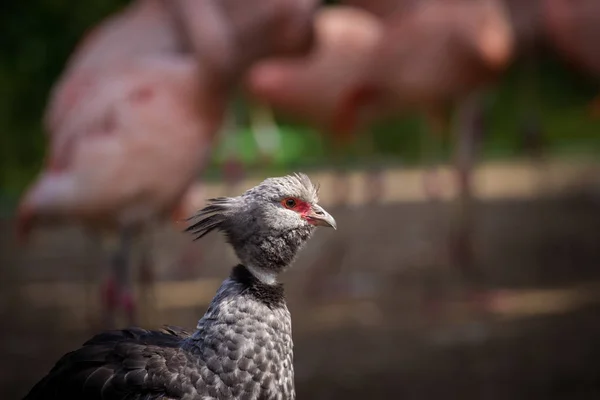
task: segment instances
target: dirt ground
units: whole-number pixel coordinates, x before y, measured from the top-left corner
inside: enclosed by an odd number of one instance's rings
[[[593,190],[570,191],[561,195],[549,195],[535,199],[487,199],[473,205],[475,261],[467,266],[449,252],[448,235],[452,230],[452,204],[415,201],[330,208],[339,225],[338,231],[319,231],[285,278],[294,324],[296,387],[300,399],[600,399],[600,199]],[[98,321],[97,285],[106,261],[97,245],[75,228],[41,231],[27,250],[15,247],[10,234],[11,221],[3,221],[0,284],[0,399],[18,399],[49,369],[60,355],[80,344],[101,326]],[[236,261],[217,234],[192,244],[190,238],[172,229],[163,229],[152,237],[157,284],[139,320],[144,326],[179,325],[192,330],[220,281]]]

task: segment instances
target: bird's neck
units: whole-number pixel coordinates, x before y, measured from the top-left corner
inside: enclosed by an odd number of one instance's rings
[[[279,283],[267,284],[258,279],[246,266],[239,264],[233,268],[229,277],[222,284],[212,301],[206,314],[218,318],[220,314],[229,312],[231,310],[224,310],[222,306],[224,303],[229,307],[237,304],[246,303],[254,303],[258,306],[264,306],[270,309],[286,308],[283,285]]]
[[[260,281],[248,268],[240,264],[233,268],[229,278],[224,281],[211,302],[206,313],[198,323],[196,336],[206,330],[210,330],[212,326],[221,324],[230,325],[240,323],[239,316],[252,317],[252,313],[261,318],[266,314],[275,314],[289,319],[289,313],[286,307],[283,284],[266,284]]]
[[[261,279],[251,270],[247,267],[241,264],[233,268],[229,279],[241,287],[251,300],[267,306],[272,309],[281,307],[285,307],[284,286],[280,283],[273,282],[269,283],[266,283]]]
[[[297,255],[300,250],[310,237],[313,231],[313,227],[303,227],[303,228],[286,231],[275,235],[248,235],[238,238],[229,236],[236,253],[242,263],[257,281],[267,285],[277,285],[277,279],[278,275],[286,270],[294,261]]]

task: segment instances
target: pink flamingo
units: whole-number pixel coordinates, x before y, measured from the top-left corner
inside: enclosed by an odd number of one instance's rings
[[[96,90],[85,94],[97,102],[104,101],[104,107],[93,110],[93,104],[87,109],[80,105],[90,118],[86,126],[82,121],[72,132],[68,128],[72,120],[67,120],[61,125],[65,130],[53,135],[46,166],[23,200],[19,215],[21,230],[25,235],[34,222],[48,218],[79,221],[91,229],[118,229],[122,235],[122,247],[116,255],[114,276],[105,285],[107,308],[111,311],[120,301],[132,320],[134,311],[130,290],[126,276],[127,252],[133,231],[143,228],[151,219],[164,217],[171,214],[205,160],[218,122],[206,118],[194,108],[199,105],[200,73],[193,59],[181,56],[170,59],[146,60],[103,76],[95,76]],[[83,119],[83,113],[76,116]]]
[[[304,57],[267,59],[253,67],[248,75],[246,86],[251,95],[287,115],[325,130],[331,125],[336,106],[340,102],[346,88],[358,79],[382,33],[382,25],[378,17],[362,9],[349,6],[334,6],[321,9],[317,14],[315,20],[316,45],[311,53]],[[339,140],[334,150],[338,151],[346,142]],[[364,146],[367,151],[370,146]],[[336,135],[335,139],[342,138]]]
[[[379,19],[363,10],[347,6],[333,6],[320,9],[315,18],[315,28],[316,44],[311,53],[304,57],[286,58],[270,58],[256,64],[250,71],[246,80],[246,87],[251,95],[268,104],[287,115],[325,129],[331,125],[336,105],[340,102],[345,89],[357,79],[364,66],[368,56],[378,42],[382,31]]]
[[[232,1],[181,1],[137,0],[122,12],[101,23],[79,45],[51,94],[45,121],[50,141],[45,167],[36,181],[27,192],[20,206],[18,218],[18,231],[24,239],[36,223],[74,220],[93,230],[117,230],[121,232],[121,248],[115,257],[115,275],[103,287],[107,293],[106,308],[112,310],[117,302],[123,305],[132,321],[134,308],[125,267],[132,234],[144,228],[151,220],[164,218],[175,211],[176,219],[181,219],[177,205],[207,159],[212,142],[223,121],[229,94],[242,72],[258,58],[272,54],[291,54],[304,51],[310,46],[312,34],[309,22],[314,1],[268,0],[264,6],[239,5]]]
[[[358,79],[382,32],[382,25],[378,17],[360,8],[348,6],[332,6],[322,8],[316,15],[314,23],[315,27],[316,44],[311,52],[304,57],[271,58],[257,64],[250,71],[246,80],[246,88],[250,95],[289,117],[308,123],[325,131],[331,126],[336,106],[341,100],[346,88]],[[333,137],[336,142],[334,147],[335,155],[339,156],[348,142],[338,135]],[[367,153],[370,146],[362,146]]]
[[[512,28],[502,4],[496,0],[469,1],[464,0],[436,1],[432,0],[385,20],[385,31],[371,60],[362,77],[348,91],[337,115],[336,132],[349,133],[356,125],[357,111],[383,104],[395,113],[418,110],[427,114],[434,125],[444,126],[444,112],[448,103],[463,99],[477,88],[488,84],[503,71],[512,57],[513,43]]]

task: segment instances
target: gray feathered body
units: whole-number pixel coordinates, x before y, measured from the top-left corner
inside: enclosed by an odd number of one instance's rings
[[[293,359],[290,315],[284,301],[282,285],[265,285],[258,281],[242,266],[236,266],[229,278],[221,286],[203,318],[199,321],[197,331],[191,335],[177,328],[169,328],[163,331],[149,331],[137,328],[128,330],[107,332],[96,336],[79,349],[64,356],[47,376],[35,386],[25,399],[107,399],[282,399],[294,399]]]
[[[201,364],[200,375],[204,382],[200,390],[207,386],[210,396],[215,398],[268,399],[294,399],[293,348],[291,330],[291,318],[283,297],[283,286],[264,285],[255,279],[244,267],[237,266],[232,275],[233,279],[226,281],[221,287],[206,314],[199,322],[196,333],[185,341],[183,348],[193,354],[197,354]]]

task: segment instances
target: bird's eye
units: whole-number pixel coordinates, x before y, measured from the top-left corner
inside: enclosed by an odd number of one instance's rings
[[[288,198],[282,201],[283,204],[286,208],[293,209],[297,204],[296,200],[292,198]]]

